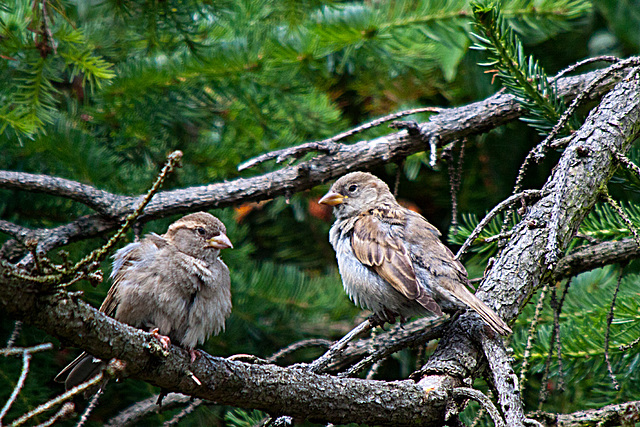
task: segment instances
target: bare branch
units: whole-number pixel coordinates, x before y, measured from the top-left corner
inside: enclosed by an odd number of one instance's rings
[[[610,426],[631,425],[640,422],[640,401],[632,401],[618,404],[608,405],[598,409],[592,409],[566,414],[556,414],[539,411],[528,415],[538,420],[547,426],[577,427],[596,426],[606,427]]]
[[[22,172],[4,171],[0,170],[0,188],[43,193],[70,199],[76,201],[85,205],[104,215],[108,215],[114,211],[114,205],[119,205],[131,198],[123,196],[119,196],[76,181],[45,175]]]
[[[540,190],[527,190],[520,193],[514,194],[497,205],[481,220],[456,254],[455,258],[458,259],[465,253],[482,231],[490,222],[494,218],[503,210],[522,199],[534,199],[539,198],[543,195]]]
[[[452,395],[459,398],[462,397],[474,400],[480,404],[482,408],[488,412],[496,427],[505,427],[505,423],[496,407],[490,399],[480,391],[466,387],[458,387],[453,389]]]
[[[305,190],[352,170],[364,169],[394,161],[400,161],[410,154],[425,150],[425,143],[436,137],[440,146],[471,135],[482,133],[522,116],[522,109],[513,96],[501,92],[479,102],[456,108],[442,110],[428,122],[419,124],[421,138],[410,138],[406,130],[371,140],[365,140],[352,144],[339,144],[336,153],[322,154],[310,160],[275,171],[251,178],[239,178],[231,181],[169,191],[159,192],[149,204],[140,218],[142,222],[175,214],[203,209],[222,208],[242,202],[264,200]],[[140,197],[118,196],[71,182],[61,181],[56,177],[52,186],[47,186],[43,180],[50,177],[40,176],[36,179],[33,175],[20,172],[0,172],[0,187],[28,191],[44,191],[49,188],[51,194],[93,204],[98,214],[81,217],[70,223],[51,229],[32,230],[29,236],[39,239],[38,252],[47,252],[52,249],[82,239],[94,237],[117,228],[138,203]],[[571,98],[582,91],[589,82],[602,75],[603,71],[595,71],[578,76],[559,79],[557,83],[559,96]],[[600,79],[592,94],[601,94],[610,89],[621,76],[611,74],[605,79]]]
[[[314,151],[330,153],[334,153],[338,151],[339,147],[336,143],[349,137],[392,120],[409,115],[427,112],[439,113],[443,109],[436,107],[424,107],[403,111],[385,116],[337,135],[326,140],[306,143],[298,146],[266,153],[243,163],[238,166],[238,171],[245,170],[272,159],[276,159],[276,163],[280,163],[289,158],[299,158],[305,154]]]
[[[323,372],[326,367],[334,357],[341,353],[352,340],[360,334],[371,330],[374,326],[369,319],[360,324],[339,340],[332,345],[327,352],[313,362],[308,367],[308,372]]]
[[[278,351],[268,358],[267,360],[269,363],[273,363],[277,361],[277,360],[302,348],[313,347],[325,347],[330,348],[333,342],[325,339],[306,339],[308,340],[299,341],[292,344]]]
[[[640,248],[633,237],[617,241],[609,241],[590,246],[582,247],[570,254],[563,257],[559,262],[553,273],[555,279],[571,277],[583,272],[615,263],[625,263],[640,257]]]
[[[31,357],[31,353],[24,351],[23,354],[23,361],[20,376],[9,398],[0,412],[0,424],[2,424],[2,420],[9,410],[15,401],[25,382],[29,370]]]
[[[183,394],[171,393],[163,399],[161,407],[156,404],[159,395],[155,395],[134,404],[124,410],[110,419],[105,423],[105,427],[124,427],[140,425],[141,421],[148,416],[162,411],[184,406],[189,403],[191,397]]]
[[[53,343],[45,343],[31,347],[25,348],[13,347],[2,349],[0,349],[0,355],[7,356],[20,354],[25,353],[34,353],[53,349]]]
[[[25,414],[10,424],[10,427],[16,427],[23,424],[31,418],[52,408],[100,382],[103,378],[103,374],[101,373],[91,379],[71,389],[59,396],[39,406]]]

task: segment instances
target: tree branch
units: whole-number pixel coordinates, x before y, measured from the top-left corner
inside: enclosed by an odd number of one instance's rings
[[[441,425],[446,403],[442,395],[427,393],[411,380],[391,382],[342,378],[309,373],[302,367],[283,368],[273,365],[253,365],[211,356],[204,353],[191,365],[188,352],[173,345],[165,352],[152,335],[116,321],[81,301],[72,299],[64,292],[46,295],[39,293],[35,285],[22,282],[16,278],[9,277],[5,266],[0,265],[0,306],[5,313],[29,323],[58,338],[67,344],[82,347],[97,357],[108,360],[114,356],[124,361],[126,374],[167,390],[238,407],[259,409],[274,414],[286,414],[296,417],[342,424],[352,422],[385,425]],[[191,373],[203,382],[201,387],[191,379]]]
[[[636,76],[618,84],[589,115],[583,126],[573,135],[571,140],[542,190],[543,197],[531,207],[520,223],[515,226],[511,237],[487,273],[476,295],[494,308],[507,321],[515,319],[531,296],[554,271],[553,257],[547,257],[550,237],[554,236],[552,248],[562,252],[573,237],[581,222],[597,201],[602,187],[609,181],[617,166],[613,151],[626,152],[634,139],[640,134],[640,88]],[[472,376],[482,368],[483,355],[473,341],[473,337],[481,336],[482,324],[473,313],[464,313],[455,323],[454,327],[445,333],[432,357],[422,370],[424,374],[451,375],[461,378]],[[509,382],[508,373],[500,381]],[[498,381],[495,377],[501,373],[493,371],[494,381]]]
[[[419,135],[411,135],[405,130],[371,140],[365,140],[352,144],[337,144],[337,149],[327,154],[321,154],[309,160],[258,176],[202,186],[161,192],[155,196],[140,218],[142,222],[179,213],[191,212],[200,209],[222,208],[242,202],[263,200],[302,191],[353,170],[364,169],[402,159],[416,152],[423,151],[428,143],[435,140],[442,146],[470,135],[482,133],[520,117],[523,111],[513,96],[501,92],[482,101],[461,107],[442,110],[427,122],[419,124]],[[94,237],[117,228],[119,224],[139,203],[140,196],[134,197],[116,195],[81,184],[59,178],[16,172],[0,171],[0,188],[28,191],[42,191],[57,196],[70,198],[93,207],[99,213],[79,218],[72,222],[52,229],[33,230],[31,236],[39,241],[37,250],[41,253],[78,240]],[[571,99],[604,71],[596,71],[577,76],[558,79],[558,95]],[[621,74],[617,74],[606,80],[594,90],[594,96],[600,95],[610,89]]]
[[[566,414],[558,414],[543,412],[540,411],[529,415],[547,426],[577,427],[596,426],[608,427],[606,426],[634,425],[640,421],[640,401],[632,401],[619,404],[610,405],[597,409],[593,409]]]
[[[559,262],[553,274],[555,279],[565,278],[574,276],[580,273],[611,264],[621,263],[625,263],[640,257],[640,248],[633,237],[617,241],[609,241],[581,248],[570,254],[563,257]]]

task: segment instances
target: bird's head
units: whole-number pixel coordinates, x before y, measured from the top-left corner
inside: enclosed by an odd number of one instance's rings
[[[337,218],[344,218],[353,216],[377,207],[385,203],[393,203],[395,200],[386,183],[369,173],[361,172],[354,172],[346,175],[337,180],[332,186],[329,192],[320,199],[319,203],[334,207],[334,213]]]
[[[220,220],[211,214],[204,212],[198,212],[185,216],[171,224],[167,232],[164,236],[168,240],[182,252],[194,257],[211,261],[217,258],[221,249],[230,248],[234,247],[226,234],[226,228]]]

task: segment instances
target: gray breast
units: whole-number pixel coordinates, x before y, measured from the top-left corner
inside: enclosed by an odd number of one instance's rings
[[[389,311],[399,314],[406,318],[416,315],[423,315],[427,313],[418,303],[405,297],[371,269],[360,262],[353,253],[350,236],[343,232],[334,224],[330,233],[330,240],[335,251],[341,276],[345,290],[353,302],[363,308],[371,310],[375,313],[383,313]]]

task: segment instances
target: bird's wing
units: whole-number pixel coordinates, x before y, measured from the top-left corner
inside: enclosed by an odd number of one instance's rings
[[[440,307],[431,296],[427,295],[418,283],[410,255],[402,239],[402,232],[405,219],[403,213],[397,210],[386,210],[379,209],[362,214],[355,223],[351,240],[353,251],[358,260],[371,268],[408,299],[415,300],[428,310],[439,315],[443,315]]]
[[[150,233],[143,240],[129,244],[117,251],[114,256],[113,269],[111,274],[112,284],[103,302],[100,307],[100,310],[110,316],[114,316],[119,303],[118,298],[118,294],[121,283],[127,274],[127,270],[140,263],[151,262],[157,250],[169,244],[164,238],[154,233]],[[151,245],[151,250],[141,248],[144,245]]]
[[[439,278],[438,284],[450,291],[460,284],[468,286],[467,272],[461,262],[455,259],[454,255],[448,247],[444,245],[440,239],[440,232],[423,217],[417,213],[409,211],[407,214],[407,224],[405,228],[405,236],[404,240],[409,247],[411,252],[413,261],[429,271],[435,277]]]

